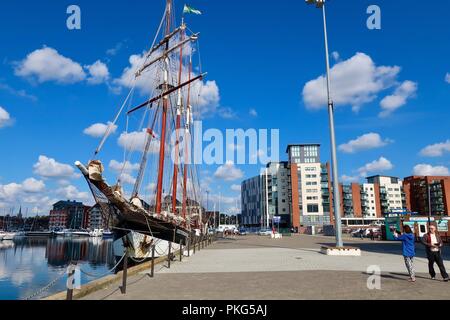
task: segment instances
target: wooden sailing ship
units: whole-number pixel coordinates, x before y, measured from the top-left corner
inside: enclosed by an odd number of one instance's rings
[[[86,179],[96,201],[100,206],[104,215],[110,222],[117,236],[118,243],[132,249],[136,258],[148,257],[149,249],[152,244],[158,243],[163,250],[168,247],[168,243],[185,245],[195,236],[204,233],[206,227],[202,221],[203,209],[201,205],[198,171],[195,166],[190,164],[193,155],[190,149],[193,141],[191,130],[195,113],[194,91],[201,86],[205,73],[201,73],[201,68],[193,68],[193,57],[196,53],[195,46],[198,40],[199,34],[190,32],[183,18],[180,26],[175,27],[174,10],[172,0],[166,0],[165,11],[158,31],[150,50],[145,54],[142,65],[134,74],[133,87],[95,152],[94,158],[86,166],[77,161],[76,165]],[[145,132],[145,140],[139,153],[139,168],[131,195],[127,197],[124,192],[120,174],[116,184],[109,185],[104,178],[104,168],[99,156],[118,121],[124,114],[127,118],[127,127],[130,117],[140,117],[138,132]],[[133,95],[136,84],[143,79],[152,79],[148,85],[152,93],[148,99],[134,107],[130,107],[130,99]],[[143,195],[143,180],[147,178],[156,180],[155,187],[146,199]],[[124,158],[122,174],[133,150],[130,148]],[[175,143],[171,143],[171,134],[175,133]],[[170,162],[168,155],[172,158]]]

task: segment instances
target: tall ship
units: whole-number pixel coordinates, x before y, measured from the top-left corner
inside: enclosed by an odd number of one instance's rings
[[[198,168],[192,164],[194,138],[192,132],[194,119],[199,112],[198,107],[201,96],[201,90],[206,73],[202,72],[198,45],[199,33],[192,32],[188,27],[184,18],[185,13],[200,13],[190,7],[184,6],[182,24],[176,25],[175,12],[172,0],[167,0],[164,13],[152,45],[144,55],[140,67],[134,70],[131,88],[113,121],[109,122],[109,126],[92,159],[85,164],[78,161],[75,163],[85,178],[96,202],[115,233],[115,250],[121,255],[125,247],[134,258],[150,258],[152,245],[156,245],[156,256],[167,254],[170,244],[175,251],[181,245],[186,245],[196,237],[205,233],[207,227],[202,218],[203,212]],[[125,123],[125,132],[129,138],[125,147],[124,158],[116,182],[112,185],[106,181],[101,157],[103,148],[120,123]],[[143,88],[150,92],[147,100],[134,103],[135,91]],[[129,184],[131,193],[127,194],[123,184]],[[137,165],[132,164],[133,156],[137,157]],[[137,172],[130,170],[129,166],[138,167]]]

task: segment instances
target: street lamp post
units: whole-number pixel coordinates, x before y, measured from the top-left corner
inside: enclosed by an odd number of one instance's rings
[[[331,95],[330,65],[329,58],[327,27],[326,19],[325,0],[305,0],[307,4],[315,4],[317,8],[321,8],[323,13],[324,36],[325,40],[326,67],[327,91],[329,120],[331,144],[332,168],[333,190],[333,197],[335,218],[336,240],[337,247],[343,247],[341,224],[341,207],[339,189],[339,182],[338,169],[335,134],[334,119],[334,104]]]

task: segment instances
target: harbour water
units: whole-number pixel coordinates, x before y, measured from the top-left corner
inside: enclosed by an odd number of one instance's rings
[[[85,284],[105,275],[115,266],[115,258],[113,252],[113,240],[104,240],[100,238],[70,238],[59,237],[55,238],[18,238],[12,241],[0,241],[0,300],[11,300],[26,299],[56,279],[60,278],[48,289],[32,299],[38,299],[62,291],[66,290],[67,276],[65,272],[71,261],[76,261],[81,270],[85,271],[89,276],[81,272],[81,284]]]

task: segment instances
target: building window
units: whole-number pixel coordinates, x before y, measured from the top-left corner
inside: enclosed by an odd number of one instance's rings
[[[307,212],[310,213],[317,213],[319,212],[319,208],[318,204],[308,204],[307,207]]]

